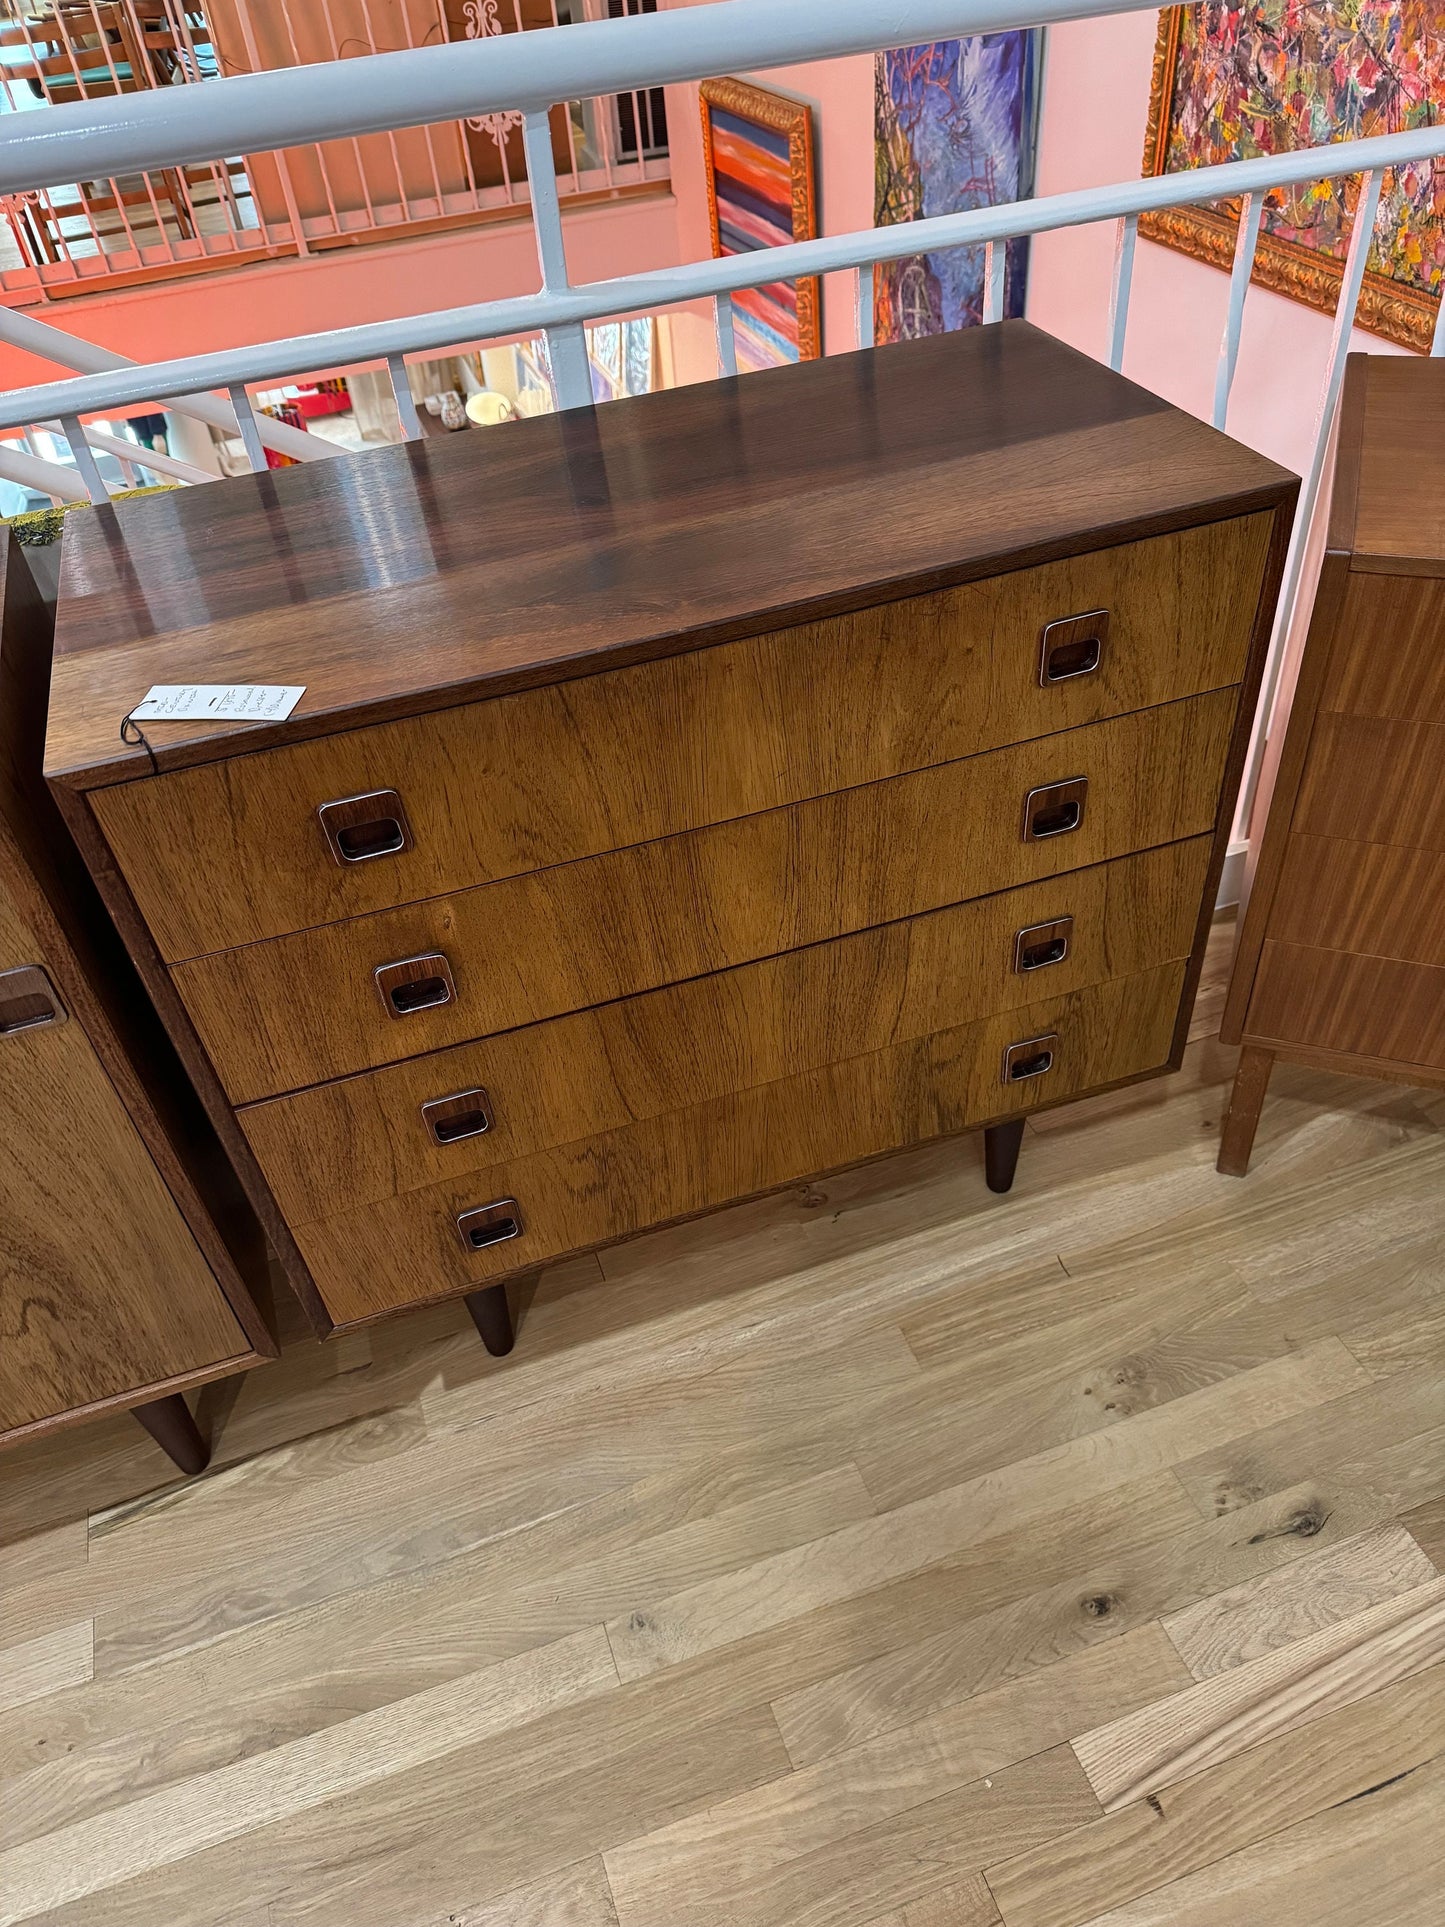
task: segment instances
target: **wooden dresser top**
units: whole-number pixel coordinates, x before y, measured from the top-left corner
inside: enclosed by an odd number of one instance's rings
[[[125,502],[70,517],[64,543],[46,774],[79,789],[148,774],[149,754],[119,741],[119,722],[155,682],[306,684],[306,695],[285,725],[167,723],[147,729],[160,768],[181,767],[253,748],[598,670],[1289,500],[1293,476],[1022,321],[1008,323],[601,406]]]
[[[1349,357],[1341,409],[1338,459],[1329,528],[1329,548],[1353,553],[1352,567],[1373,572],[1419,575],[1445,575],[1445,358],[1356,354]]]

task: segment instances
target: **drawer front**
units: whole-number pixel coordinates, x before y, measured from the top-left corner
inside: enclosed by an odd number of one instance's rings
[[[1321,703],[1321,709],[1357,716],[1445,725],[1445,579],[1353,573],[1349,576]]]
[[[962,1024],[1189,955],[1213,839],[1205,836],[557,1019],[246,1108],[240,1119],[288,1222],[301,1224],[741,1090]]]
[[[1235,683],[1242,675],[1272,518],[1261,513],[613,672],[98,791],[92,805],[165,958],[174,961],[423,899],[807,799]],[[1097,613],[1107,618],[1051,633],[1048,682],[1041,681],[1046,626]]]
[[[1290,838],[1283,874],[1270,915],[1269,935],[1285,943],[1322,944],[1334,949],[1445,967],[1445,850],[1415,849],[1385,844],[1356,843],[1295,833]]]
[[[92,1045],[18,913],[8,912],[0,886],[0,1104],[0,1434],[231,1360],[246,1364],[255,1355]]]
[[[234,1102],[248,1102],[711,972],[1207,831],[1213,826],[1235,702],[1230,689],[1050,738],[388,913],[176,965],[173,978]],[[1021,835],[1025,800],[1033,791],[1083,776],[1089,784],[1076,827],[1028,842]],[[399,1016],[379,992],[376,973],[403,963],[423,985]]]
[[[1445,851],[1445,724],[1349,717],[1323,712],[1317,716],[1292,826],[1296,830],[1311,835]]]
[[[1264,944],[1245,1025],[1250,1040],[1285,1043],[1445,1071],[1445,968],[1268,940]]]
[[[787,1078],[493,1167],[478,1178],[453,1179],[300,1228],[297,1239],[331,1315],[342,1325],[479,1286],[503,1275],[822,1172],[1088,1090],[1167,1063],[1186,966],[1178,962]],[[520,1233],[476,1250],[465,1246],[457,1216],[503,1198],[515,1201]],[[1021,1042],[1037,1045],[1018,1066],[1026,1072],[1048,1055],[1048,1069],[1005,1083],[1004,1054]]]

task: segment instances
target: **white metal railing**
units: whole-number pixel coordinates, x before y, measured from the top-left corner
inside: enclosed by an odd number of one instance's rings
[[[282,425],[254,415],[246,389],[364,362],[388,367],[407,434],[419,432],[406,381],[404,357],[542,331],[562,408],[591,405],[584,323],[711,297],[716,317],[719,372],[735,373],[731,294],[773,280],[847,270],[857,274],[859,319],[870,314],[873,265],[945,247],[985,247],[985,320],[1001,316],[1006,240],[1099,221],[1119,224],[1106,358],[1120,368],[1127,334],[1138,216],[1149,210],[1239,197],[1242,210],[1214,396],[1213,421],[1225,424],[1264,197],[1276,188],[1355,174],[1362,181],[1309,463],[1289,555],[1261,714],[1266,716],[1300,588],[1303,559],[1385,171],[1414,161],[1445,161],[1445,126],[1040,198],[575,286],[568,279],[550,112],[557,101],[629,93],[739,68],[749,71],[967,34],[1145,9],[1142,0],[829,0],[714,0],[713,4],[245,76],[203,88],[177,86],[15,117],[0,144],[0,194],[25,194],[60,179],[107,178],[489,115],[520,114],[542,283],[538,293],[136,367],[2,308],[0,336],[83,373],[0,396],[0,431],[60,419],[91,495],[105,494],[78,418],[154,401],[238,428],[254,468]],[[1445,354],[1445,304],[1432,351]],[[1258,765],[1258,743],[1251,757],[1246,799]]]
[[[49,183],[0,193],[0,294],[14,300],[50,299],[251,260],[306,254],[339,244],[430,231],[524,208],[528,198],[519,113],[514,110],[301,145],[265,155],[243,148],[200,162],[105,171],[91,155],[62,186]],[[22,0],[0,20],[0,145],[9,150],[39,108],[95,109],[98,103],[183,92],[206,109],[221,78],[347,61],[350,74],[358,57],[428,47],[449,62],[465,44],[608,15],[608,0]],[[668,183],[662,99],[644,89],[567,101],[552,108],[553,160],[565,198],[606,197]],[[626,0],[626,11],[640,11],[655,0]]]

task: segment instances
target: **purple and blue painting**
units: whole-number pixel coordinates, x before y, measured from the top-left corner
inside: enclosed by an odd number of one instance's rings
[[[1031,193],[1039,42],[1036,31],[1020,31],[930,43],[878,54],[875,81],[875,222],[888,225],[1020,199]],[[875,341],[882,343],[947,332],[982,322],[984,298],[984,249],[976,246],[929,252],[878,266],[875,272]],[[1024,312],[1028,241],[1009,242],[1004,313],[1016,317]]]

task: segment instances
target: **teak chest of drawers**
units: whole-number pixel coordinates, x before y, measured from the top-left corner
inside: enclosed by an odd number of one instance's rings
[[[1222,1140],[1219,1169],[1244,1174],[1275,1058],[1426,1085],[1445,1085],[1445,526],[1445,361],[1357,355],[1347,363],[1326,554],[1281,754],[1273,778],[1222,1028],[1226,1041],[1244,1044]]]
[[[199,1470],[208,1451],[182,1397],[183,1390],[274,1356],[275,1347],[244,1280],[265,1277],[260,1233],[56,815],[40,774],[51,615],[9,530],[0,530],[0,1443],[23,1439],[85,1416],[127,1407],[185,1471]]]
[[[1289,475],[1020,322],[119,506],[66,537],[47,773],[320,1327],[463,1293],[492,1345],[510,1342],[501,1280],[554,1259],[948,1132],[990,1127],[990,1182],[1005,1189],[1028,1111],[1174,1066],[1182,1046],[1295,492]],[[169,725],[126,748],[116,728],[152,682],[305,683],[303,703],[282,726]]]

